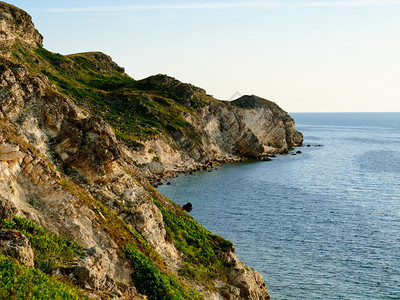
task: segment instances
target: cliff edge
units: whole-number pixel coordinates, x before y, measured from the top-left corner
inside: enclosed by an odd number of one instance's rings
[[[302,139],[289,115],[273,103],[255,96],[246,96],[233,102],[218,101],[201,89],[164,75],[158,75],[138,81],[131,78],[108,56],[99,52],[83,53],[66,56],[48,51],[42,47],[42,36],[37,32],[28,13],[0,1],[0,262],[0,297],[44,297],[120,299],[199,299],[270,299],[263,279],[258,272],[249,268],[237,259],[232,243],[204,229],[180,207],[156,191],[148,180],[202,167],[214,162],[225,162],[287,152],[289,148],[301,143]]]

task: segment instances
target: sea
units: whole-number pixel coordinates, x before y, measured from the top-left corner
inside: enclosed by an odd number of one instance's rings
[[[238,257],[248,265],[262,274],[272,299],[400,299],[400,113],[294,113],[296,128],[304,134],[304,146],[295,148],[287,155],[278,156],[271,161],[255,161],[219,166],[211,172],[205,171],[170,179],[171,185],[160,186],[159,191],[178,204],[192,203],[194,209],[190,214],[207,229],[234,242]]]

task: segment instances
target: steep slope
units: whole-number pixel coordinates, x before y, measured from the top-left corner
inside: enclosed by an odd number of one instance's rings
[[[285,152],[302,141],[302,136],[294,129],[294,121],[275,104],[254,96],[244,97],[231,103],[217,100],[206,94],[204,90],[163,75],[158,75],[139,81],[132,79],[106,55],[94,52],[65,56],[47,51],[42,46],[42,36],[37,32],[27,12],[0,1],[0,220],[0,236],[15,236],[12,244],[18,254],[23,244],[28,254],[34,252],[33,262],[23,267],[18,265],[26,262],[27,257],[12,255],[6,251],[10,242],[2,238],[0,245],[1,263],[15,269],[19,276],[46,276],[35,272],[39,269],[53,276],[42,280],[46,283],[56,279],[55,275],[72,279],[71,283],[91,297],[141,299],[143,293],[153,299],[269,299],[262,276],[246,266],[235,257],[233,244],[205,230],[183,210],[156,191],[148,180],[204,166],[213,162],[224,162]],[[68,250],[41,251],[36,242],[42,236],[51,241],[52,249],[74,248],[68,260],[52,254]],[[16,289],[12,289],[5,297],[17,296]],[[81,293],[66,288],[67,292],[80,297]]]
[[[32,70],[44,75],[64,94],[72,98],[75,104],[85,108],[92,114],[100,116],[112,126],[117,138],[130,148],[135,160],[148,178],[170,176],[177,172],[199,169],[205,165],[216,162],[236,161],[245,158],[257,158],[279,153],[285,154],[291,148],[302,143],[302,136],[295,128],[293,119],[273,102],[254,96],[245,96],[232,102],[220,101],[210,96],[202,89],[161,74],[137,81],[126,75],[124,69],[115,64],[110,57],[101,53],[83,53],[65,56],[50,52],[39,46],[33,50],[18,42],[12,51],[12,57]]]

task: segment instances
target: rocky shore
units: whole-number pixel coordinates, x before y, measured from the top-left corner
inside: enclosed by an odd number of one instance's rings
[[[43,49],[43,38],[35,28],[29,15],[15,6],[0,1],[0,258],[2,270],[15,268],[17,274],[29,274],[45,283],[42,288],[32,291],[29,284],[19,285],[18,295],[55,295],[61,291],[72,299],[90,298],[105,299],[194,299],[270,299],[262,276],[238,260],[231,243],[203,228],[181,208],[156,191],[150,183],[183,172],[191,172],[224,163],[285,153],[302,142],[302,135],[296,130],[293,119],[274,103],[256,96],[245,96],[232,102],[216,100],[201,89],[164,75],[158,75],[139,81],[132,79],[107,55],[95,52],[65,56]],[[8,274],[0,274],[1,283],[13,288],[2,291],[6,298],[15,296],[21,275],[14,278],[14,287],[6,282]]]

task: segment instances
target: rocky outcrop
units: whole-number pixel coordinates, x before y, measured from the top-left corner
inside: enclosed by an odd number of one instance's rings
[[[159,136],[155,139],[142,142],[143,147],[134,152],[134,158],[143,167],[145,176],[154,180],[160,177],[168,177],[180,172],[187,172],[208,167],[213,163],[223,163],[237,161],[249,158],[265,158],[278,154],[287,154],[290,148],[302,145],[303,135],[296,130],[294,120],[283,110],[273,102],[254,96],[244,96],[231,102],[212,101],[207,105],[194,112],[183,114],[186,121],[190,123],[196,133],[194,138],[182,132],[176,132],[171,134],[173,145],[170,138]],[[153,160],[157,158],[157,169]],[[171,81],[173,85],[177,85],[175,81]],[[198,92],[201,96],[197,97],[207,97]]]
[[[17,211],[17,209],[13,203],[13,202],[7,199],[0,196],[0,220],[10,220],[16,215]]]
[[[171,129],[167,135],[163,134],[158,135],[154,138],[138,141],[141,146],[136,145],[133,158],[141,165],[147,178],[154,180],[160,177],[169,177],[177,173],[201,169],[213,162],[222,163],[241,160],[248,158],[265,158],[272,155],[288,153],[289,149],[301,145],[303,140],[302,134],[296,130],[294,120],[275,103],[256,96],[244,96],[234,101],[220,101],[207,94],[203,89],[179,81],[174,78],[164,75],[157,75],[135,82],[134,87],[147,91],[151,94],[160,91],[160,97],[168,97],[176,103],[185,107],[182,111],[182,116],[187,123],[186,129]],[[149,106],[146,113],[151,113]],[[156,112],[154,118],[158,118]],[[149,100],[153,99],[147,95]]]
[[[135,83],[135,87],[145,90],[166,90],[170,96],[181,104],[187,107],[196,107],[200,102],[208,97],[205,90],[190,84],[186,84],[179,81],[174,78],[161,74],[156,75],[148,77]]]
[[[30,219],[54,233],[62,234],[81,244],[85,250],[81,258],[58,272],[65,274],[83,289],[90,291],[101,291],[100,295],[128,299],[140,296],[135,289],[131,274],[135,272],[125,253],[126,244],[134,242],[161,271],[177,279],[186,258],[173,238],[173,229],[167,227],[160,205],[171,212],[177,210],[187,216],[183,209],[190,212],[191,204],[178,209],[154,189],[148,180],[173,175],[177,173],[211,167],[215,162],[222,163],[283,153],[302,142],[302,136],[295,128],[293,119],[274,103],[255,96],[245,96],[233,102],[215,100],[202,89],[164,75],[156,75],[134,83],[108,55],[95,52],[66,57],[48,52],[41,47],[42,37],[35,29],[29,15],[16,7],[0,1],[0,219],[10,219],[16,215]],[[203,283],[184,278],[176,280],[198,292],[207,299],[270,299],[264,282],[259,272],[249,268],[237,259],[232,248],[228,250],[213,247],[218,262],[227,267],[223,279]],[[160,110],[174,106],[175,112],[167,117],[179,119],[168,126],[146,119],[147,123],[162,128],[155,134],[134,140],[117,138],[118,124],[104,121],[124,120],[125,113],[152,119],[152,104],[156,109],[156,117],[162,120]],[[100,75],[94,79],[89,91],[102,83],[97,78],[106,78],[106,89],[92,94],[73,89],[68,91],[52,83],[46,75],[53,64],[57,67],[53,71],[64,69],[69,77],[89,67]],[[1,252],[16,258],[28,266],[33,267],[29,243],[16,232],[2,232]],[[31,55],[42,65],[40,71],[11,55],[13,46],[23,48],[24,55]],[[80,98],[73,95],[96,96],[96,103]],[[116,92],[109,85],[114,75],[118,76]],[[127,127],[145,131],[135,121]],[[112,115],[120,114],[116,120],[105,113],[113,108]],[[66,87],[74,82],[71,78],[63,78]],[[114,105],[130,104],[121,112]],[[161,106],[149,103],[155,99]],[[49,61],[38,61],[45,57],[50,57]]]
[[[234,252],[234,247],[230,251],[224,252],[221,251],[217,253],[219,257],[225,264],[233,266],[235,267],[230,268],[230,283],[239,290],[239,299],[271,299],[266,288],[265,283],[261,275],[256,271],[248,267],[238,260]]]
[[[18,41],[32,46],[36,46],[38,44],[42,45],[43,39],[41,35],[36,29],[33,23],[30,15],[24,11],[14,6],[8,4],[4,2],[0,2],[0,38],[2,45],[4,51],[4,47],[8,46]]]
[[[11,257],[15,259],[25,266],[30,267],[34,267],[34,254],[32,248],[28,239],[24,235],[17,231],[9,230],[0,230],[0,254],[6,255]]]

